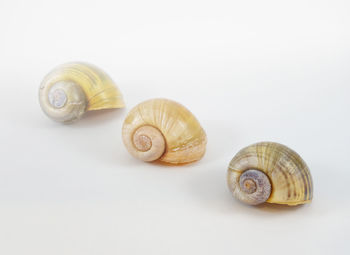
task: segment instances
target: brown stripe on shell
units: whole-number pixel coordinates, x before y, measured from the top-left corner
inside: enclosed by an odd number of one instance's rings
[[[292,170],[297,171],[298,168],[294,161],[291,159],[290,158],[290,154],[289,156],[288,150],[283,150],[277,151],[278,147],[276,146],[275,150],[276,149],[275,153],[278,154],[279,160],[279,164],[281,165],[280,170],[281,171],[283,175],[287,177],[288,187],[288,197],[290,200],[294,200],[292,199],[291,198],[291,184],[293,184],[293,191],[294,199],[296,199],[297,195],[298,195],[296,191],[296,181],[293,175],[290,171],[284,171],[284,169],[294,169]],[[305,188],[305,182],[303,179],[304,186]]]
[[[306,201],[312,199],[312,195],[310,198],[311,191],[312,189],[312,185],[310,182],[311,178],[309,170],[306,165],[306,164],[300,156],[294,151],[290,150],[290,153],[288,150],[284,150],[297,166],[298,171],[299,171],[304,182],[304,200]]]
[[[305,177],[309,175],[304,166],[305,164],[300,157],[300,156],[286,146],[280,144],[270,143],[267,144],[265,143],[261,144],[256,145],[259,146],[266,147],[265,151],[270,151],[269,155],[266,156],[270,157],[272,153],[274,156],[275,154],[274,158],[276,158],[281,159],[282,157],[286,157],[296,166],[292,168],[294,169],[298,172],[301,176],[304,186],[304,194],[307,194],[309,193],[308,178]],[[310,199],[304,195],[304,199],[305,201]],[[273,170],[273,168],[270,168],[270,174]],[[291,183],[287,181],[289,185]],[[284,173],[283,171],[283,175],[285,175]]]

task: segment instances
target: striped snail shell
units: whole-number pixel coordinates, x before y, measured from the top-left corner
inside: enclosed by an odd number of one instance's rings
[[[43,80],[40,86],[39,93],[39,99],[41,108],[47,116],[56,121],[67,123],[77,120],[87,111],[115,108],[123,108],[125,105],[120,91],[109,76],[104,72],[98,68],[90,64],[84,63],[74,62],[61,65],[52,70]]]
[[[233,158],[229,165],[227,177],[228,185],[234,197],[247,204],[256,205],[264,202],[280,204],[293,205],[303,204],[311,202],[313,195],[313,184],[311,175],[309,169],[304,161],[296,152],[285,146],[277,143],[269,142],[262,142],[254,144],[242,149]]]
[[[172,164],[181,164],[193,162],[202,158],[205,152],[207,140],[205,132],[198,121],[190,111],[179,103],[166,99],[153,99],[141,103],[133,108],[129,113],[124,122],[122,130],[123,141],[128,151],[135,157],[144,161],[157,161]]]

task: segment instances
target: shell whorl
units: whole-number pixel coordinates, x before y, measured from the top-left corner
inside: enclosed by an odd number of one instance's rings
[[[146,125],[136,129],[132,137],[132,142],[135,149],[131,151],[134,156],[144,161],[154,161],[160,158],[164,154],[166,146],[164,137],[160,131],[156,128],[152,126]]]
[[[260,198],[254,201],[250,193],[243,189],[240,180],[248,173],[252,170],[259,172],[266,176],[266,180],[271,184],[264,185],[271,185],[271,190],[269,195],[265,200],[265,202],[292,205],[297,205],[311,202],[313,195],[313,185],[311,175],[309,169],[304,161],[296,152],[285,146],[277,143],[267,142],[262,142],[246,147],[237,153],[230,163],[228,170],[228,185],[231,191],[236,198],[248,204],[258,204],[263,202]]]
[[[206,134],[193,114],[182,105],[173,101],[166,99],[152,99],[141,103],[133,108],[129,113],[124,122],[122,132],[123,142],[130,153],[137,158],[146,161],[153,161],[157,160],[161,162],[173,164],[180,164],[189,163],[200,159],[204,155],[206,146]]]
[[[80,118],[85,111],[114,108],[120,108],[124,107],[123,99],[120,91],[108,75],[98,68],[89,64],[76,62],[61,65],[52,70],[43,80],[40,86],[39,95],[39,99],[41,107],[46,114],[51,118],[57,121],[64,122],[71,122]]]
[[[271,184],[266,174],[258,170],[250,169],[252,170],[247,170],[243,172],[240,176],[239,181],[239,187],[241,191],[239,194],[240,195],[239,199],[249,204],[254,205],[260,204],[266,201],[269,197],[271,193]]]

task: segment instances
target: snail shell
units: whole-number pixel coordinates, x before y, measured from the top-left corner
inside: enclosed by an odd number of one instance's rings
[[[171,164],[181,164],[193,162],[202,158],[205,152],[207,140],[205,132],[198,121],[191,112],[179,103],[165,99],[153,99],[141,103],[135,107],[130,111],[123,124],[122,133],[123,141],[128,151],[135,157],[144,161],[158,161]]]
[[[227,179],[229,188],[235,197],[243,202],[253,205],[259,204],[264,202],[291,205],[305,204],[311,202],[313,195],[313,184],[311,175],[309,169],[304,161],[296,152],[285,146],[277,143],[269,142],[261,142],[249,146],[238,152],[229,164]]]
[[[74,121],[78,119],[87,111],[114,108],[123,108],[125,105],[120,91],[108,75],[98,68],[89,64],[76,62],[74,63],[68,63],[57,67],[48,74],[41,83],[39,91],[39,97],[40,105],[45,114],[53,120],[66,123]]]

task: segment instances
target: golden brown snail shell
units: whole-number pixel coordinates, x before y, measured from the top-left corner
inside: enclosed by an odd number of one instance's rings
[[[123,142],[130,153],[135,157],[145,161],[158,161],[171,164],[180,164],[189,163],[201,159],[205,152],[207,140],[205,132],[198,121],[190,111],[179,103],[166,99],[153,99],[141,103],[133,108],[129,113],[124,122],[122,132]]]

